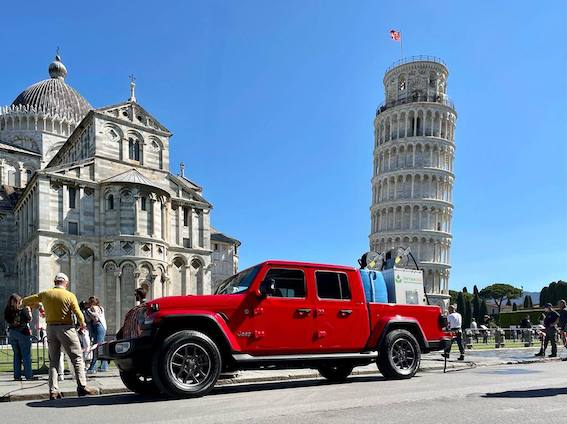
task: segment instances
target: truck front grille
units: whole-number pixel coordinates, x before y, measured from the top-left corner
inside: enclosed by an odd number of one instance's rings
[[[123,329],[123,339],[134,338],[141,336],[141,325],[144,321],[147,314],[147,306],[141,305],[130,310],[127,314],[125,318]]]

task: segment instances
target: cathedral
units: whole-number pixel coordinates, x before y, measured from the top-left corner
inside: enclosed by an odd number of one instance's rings
[[[126,102],[96,109],[65,81],[67,70],[58,54],[49,67],[49,78],[32,85],[17,96],[11,105],[0,109],[0,301],[2,308],[11,292],[26,295],[49,288],[57,271],[70,276],[70,288],[80,301],[95,294],[105,308],[109,334],[115,333],[127,311],[135,304],[134,291],[137,287],[146,287],[149,299],[161,296],[210,293],[220,281],[237,271],[239,242],[215,230],[210,223],[211,204],[203,197],[203,188],[185,176],[183,164],[177,176],[170,172],[169,147],[171,132],[136,102],[134,79],[130,84],[130,98]]]

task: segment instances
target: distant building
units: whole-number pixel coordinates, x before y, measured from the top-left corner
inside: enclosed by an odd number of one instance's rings
[[[231,276],[234,275],[238,267],[238,249],[241,243],[237,240],[227,236],[219,232],[211,226],[211,235],[210,235],[212,255],[212,282],[213,290],[215,290],[222,281]]]
[[[223,248],[232,255],[213,254],[211,247],[210,203],[203,197],[203,188],[184,176],[183,168],[178,176],[170,173],[169,148],[171,132],[137,102],[132,80],[130,98],[126,102],[96,109],[65,81],[67,69],[58,56],[49,67],[50,78],[34,84],[19,94],[11,105],[0,110],[0,304],[4,305],[8,295],[13,291],[25,295],[52,287],[53,276],[60,271],[70,275],[70,288],[80,300],[96,294],[105,307],[110,334],[118,329],[125,314],[135,304],[134,291],[138,286],[148,288],[149,299],[166,295],[203,294],[212,292],[213,275],[229,275],[236,272],[238,241],[227,237],[222,242]],[[218,255],[220,264],[214,264]]]
[[[445,305],[449,299],[450,248],[452,239],[451,226],[453,212],[452,193],[454,179],[453,166],[455,147],[454,133],[457,114],[453,104],[447,95],[448,68],[438,58],[418,56],[401,60],[390,67],[384,77],[385,102],[378,107],[374,121],[374,165],[372,183],[372,195],[370,249],[382,252],[393,247],[410,247],[423,269],[426,289],[432,302]]]

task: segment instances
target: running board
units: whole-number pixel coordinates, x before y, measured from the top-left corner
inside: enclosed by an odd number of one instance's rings
[[[233,354],[232,357],[237,362],[257,362],[302,361],[321,360],[344,359],[374,359],[378,356],[378,352],[372,351],[373,352],[355,353],[340,353],[318,354],[283,355],[253,356],[249,354]]]

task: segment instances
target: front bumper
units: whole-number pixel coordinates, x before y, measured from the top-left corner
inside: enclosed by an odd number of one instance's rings
[[[114,340],[102,344],[97,347],[98,359],[113,360],[117,365],[120,370],[125,371],[135,370],[139,372],[150,371],[152,355],[152,337],[142,337],[138,338]]]

